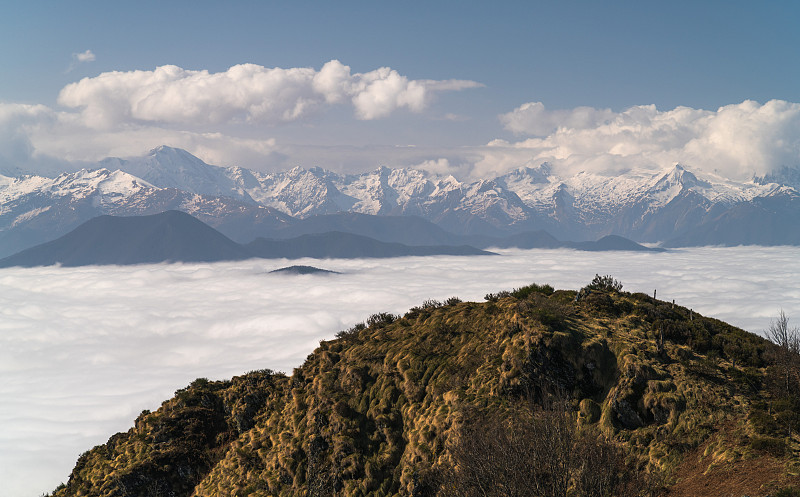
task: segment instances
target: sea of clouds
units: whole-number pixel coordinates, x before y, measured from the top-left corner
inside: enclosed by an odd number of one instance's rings
[[[588,283],[596,273],[612,275],[624,284],[624,290],[651,293],[657,288],[660,297],[758,333],[783,309],[794,323],[800,323],[800,247],[681,249],[663,253],[608,252],[592,253],[564,250],[503,250],[499,256],[459,257],[445,256],[363,260],[300,260],[290,264],[309,264],[343,273],[336,275],[276,275],[268,272],[291,263],[278,260],[254,260],[230,263],[150,265],[123,267],[0,269],[0,437],[0,476],[5,496],[34,497],[65,481],[79,454],[119,431],[126,431],[142,409],[154,409],[195,378],[223,379],[255,369],[269,368],[291,373],[318,344],[376,312],[402,313],[426,300],[453,296],[480,302],[485,294],[537,282],[574,290]]]

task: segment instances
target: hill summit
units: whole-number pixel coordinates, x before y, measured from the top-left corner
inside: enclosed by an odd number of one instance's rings
[[[486,302],[428,301],[400,316],[380,312],[319,346],[290,376],[264,369],[223,381],[196,380],[153,412],[142,412],[130,430],[81,455],[67,483],[54,491],[54,497],[88,495],[255,496],[388,495],[597,496],[669,495],[676,496],[739,496],[796,495],[790,486],[800,486],[799,421],[800,396],[796,352],[781,356],[781,348],[760,337],[679,306],[639,294],[626,293],[612,277],[598,277],[577,293],[537,284],[486,296]]]

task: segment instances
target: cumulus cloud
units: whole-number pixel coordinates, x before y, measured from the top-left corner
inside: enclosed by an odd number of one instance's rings
[[[533,102],[524,104],[511,112],[501,115],[500,119],[507,129],[517,134],[527,134],[541,136],[546,136],[561,128],[582,129],[593,128],[605,123],[613,118],[615,114],[609,109],[597,109],[589,107],[579,107],[568,110],[547,110],[541,102]]]
[[[240,64],[219,73],[184,69],[173,65],[162,66],[150,71],[108,72],[67,85],[59,94],[59,104],[80,109],[87,123],[100,128],[133,122],[170,123],[188,125],[205,125],[235,122],[257,122],[276,123],[296,121],[322,110],[327,106],[350,102],[357,118],[365,120],[384,118],[400,108],[419,113],[425,109],[435,92],[460,90],[481,86],[473,81],[450,80],[443,81],[411,80],[386,66],[366,73],[352,73],[351,68],[336,60],[331,60],[318,71],[312,68],[269,68],[254,64]]]
[[[124,157],[140,155],[162,143],[186,149],[210,163],[224,165],[263,165],[277,167],[285,165],[286,158],[274,138],[245,138],[218,132],[207,132],[172,129],[159,126],[136,125],[100,130],[87,127],[81,116],[73,112],[55,111],[43,105],[10,104],[0,103],[0,175],[13,176],[24,174],[35,174],[51,176],[85,167],[93,162],[109,156]]]
[[[508,131],[532,137],[518,142],[497,140],[489,144],[496,149],[495,156],[503,149],[525,151],[534,162],[548,161],[571,172],[582,170],[612,173],[635,168],[661,168],[680,163],[733,178],[748,179],[783,166],[800,167],[800,104],[776,100],[761,104],[751,101],[724,106],[714,111],[680,107],[667,111],[660,111],[653,105],[631,107],[621,112],[583,107],[567,110],[547,110],[541,102],[527,103],[499,117]],[[481,167],[500,170],[506,165],[500,163],[494,164],[490,153]]]
[[[255,260],[232,263],[112,267],[0,269],[0,413],[0,480],[8,495],[38,495],[65,481],[78,455],[118,431],[127,430],[141,409],[152,409],[197,377],[226,378],[254,369],[268,368],[291,372],[317,344],[375,312],[401,313],[429,298],[442,300],[455,294],[465,300],[481,301],[484,294],[536,282],[574,289],[585,285],[597,273],[614,275],[628,290],[650,293],[657,288],[659,297],[756,332],[763,330],[782,307],[791,318],[800,320],[800,292],[796,283],[800,267],[795,248],[690,248],[663,253],[585,253],[567,250],[505,250],[501,256],[405,258],[370,260],[303,260],[290,262],[318,266],[344,273],[336,276],[277,276],[267,272],[291,263],[284,261]]]
[[[14,176],[35,171],[41,171],[52,172],[71,167],[66,161],[56,156],[51,156],[37,149],[33,136],[56,127],[59,118],[57,113],[44,105],[10,104],[0,103],[0,174],[8,176]]]
[[[31,138],[36,150],[42,155],[61,158],[72,163],[71,169],[85,167],[87,162],[91,163],[106,157],[128,157],[141,155],[159,145],[167,145],[185,149],[210,164],[223,165],[271,166],[276,167],[283,166],[286,160],[275,138],[243,138],[219,132],[200,132],[172,129],[156,126],[133,126],[122,129],[94,130],[86,128],[81,122],[62,116],[58,125],[32,133]],[[52,176],[54,170],[33,163],[26,170]],[[62,170],[70,169],[70,164],[62,164]]]

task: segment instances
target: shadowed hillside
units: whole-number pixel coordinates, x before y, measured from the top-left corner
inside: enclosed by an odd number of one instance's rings
[[[224,381],[197,380],[153,412],[143,412],[130,430],[81,455],[67,484],[54,491],[53,496],[160,496],[489,495],[594,496],[661,495],[792,495],[789,485],[800,486],[798,383],[795,355],[782,356],[779,349],[762,338],[687,309],[640,294],[624,293],[613,279],[599,277],[579,292],[558,290],[542,284],[486,296],[487,302],[429,301],[402,316],[380,313],[324,342],[289,376],[264,369]]]

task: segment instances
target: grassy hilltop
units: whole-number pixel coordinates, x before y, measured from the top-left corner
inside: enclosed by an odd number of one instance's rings
[[[196,380],[153,412],[143,412],[130,430],[81,455],[67,483],[54,491],[52,496],[220,496],[559,495],[792,496],[800,485],[800,388],[795,361],[782,361],[779,348],[754,334],[643,294],[626,294],[612,278],[600,277],[579,293],[538,285],[487,296],[487,302],[429,301],[400,317],[382,313],[320,345],[291,376],[266,370],[253,372],[225,381]]]

